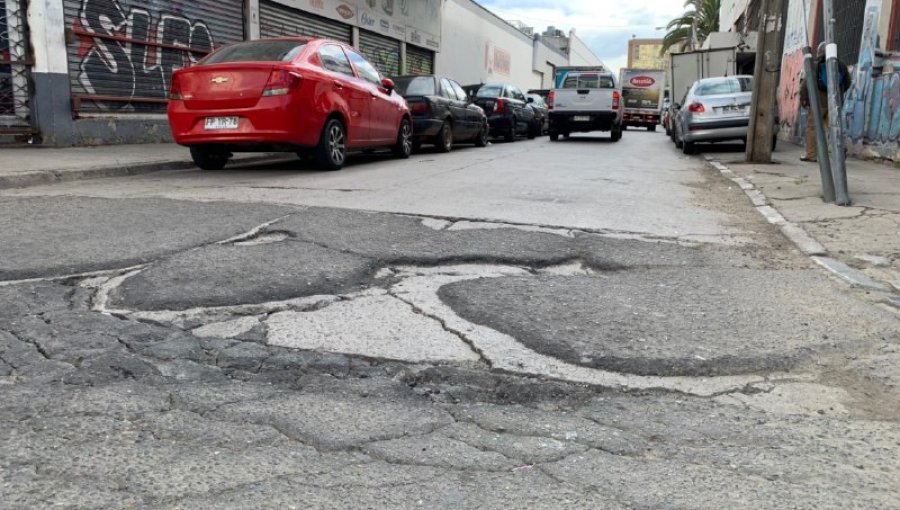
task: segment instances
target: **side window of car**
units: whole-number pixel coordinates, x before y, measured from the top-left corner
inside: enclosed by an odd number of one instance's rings
[[[524,102],[525,101],[525,97],[523,93],[519,89],[515,87],[511,87],[510,90],[512,99],[513,98]]]
[[[441,87],[441,96],[453,100],[458,100],[456,93],[453,89],[448,79],[442,77],[440,81]]]
[[[377,70],[361,55],[353,51],[349,51],[350,58],[359,75],[359,77],[376,85],[381,85],[381,77]]]
[[[351,76],[353,76],[352,68],[349,61],[342,48],[336,45],[325,45],[319,49],[319,55],[322,65],[326,70]]]
[[[458,99],[465,102],[468,102],[469,98],[464,90],[457,82],[450,80],[450,84],[455,92]]]

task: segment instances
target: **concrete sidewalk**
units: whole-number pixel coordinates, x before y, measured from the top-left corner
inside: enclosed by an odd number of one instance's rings
[[[818,164],[799,161],[803,152],[800,147],[784,143],[773,156],[774,164],[762,165],[744,163],[742,154],[709,154],[705,157],[727,177],[743,188],[759,211],[775,224],[805,252],[821,265],[854,286],[882,294],[885,302],[900,308],[900,196],[900,170],[884,163],[851,159],[847,161],[848,184],[852,206],[842,207],[824,202]]]
[[[137,144],[133,145],[113,145],[89,147],[55,148],[31,147],[18,147],[0,148],[0,189],[24,187],[50,183],[85,179],[139,174],[165,170],[194,168],[188,149],[174,144]],[[235,154],[229,165],[256,161],[275,157],[266,153]]]

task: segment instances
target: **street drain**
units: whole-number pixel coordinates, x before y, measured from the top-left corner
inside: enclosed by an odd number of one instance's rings
[[[283,241],[291,237],[288,233],[280,231],[272,231],[270,232],[263,232],[248,238],[232,243],[236,246],[253,246],[269,244]]]

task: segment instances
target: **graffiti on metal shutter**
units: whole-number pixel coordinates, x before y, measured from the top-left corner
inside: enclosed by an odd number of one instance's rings
[[[95,101],[101,109],[118,110],[128,106],[144,110],[159,110],[165,108],[169,78],[174,69],[190,66],[211,51],[216,43],[204,19],[192,19],[166,12],[133,7],[126,11],[118,0],[84,0],[72,27],[73,33],[79,37],[78,57],[80,61],[77,79],[87,93],[82,99]]]

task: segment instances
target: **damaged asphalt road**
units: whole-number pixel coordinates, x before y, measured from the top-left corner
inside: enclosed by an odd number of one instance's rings
[[[877,404],[897,397],[894,373],[882,368],[900,357],[896,316],[847,294],[804,259],[782,248],[777,234],[765,231],[748,244],[701,244],[651,236],[612,236],[601,232],[301,206],[171,200],[60,197],[0,199],[0,369],[0,497],[10,508],[511,508],[895,508],[900,506],[897,413]]]

